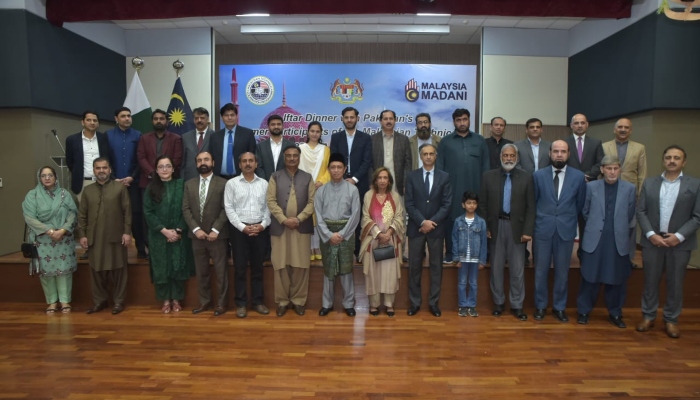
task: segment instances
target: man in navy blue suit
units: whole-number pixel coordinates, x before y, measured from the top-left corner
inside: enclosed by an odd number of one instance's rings
[[[347,169],[344,177],[346,181],[358,188],[361,203],[363,202],[364,196],[369,188],[370,173],[373,171],[372,160],[372,144],[370,135],[356,128],[358,120],[359,111],[352,107],[347,107],[342,110],[342,118],[345,129],[332,134],[330,145],[330,154],[339,153],[343,155],[347,161]],[[361,224],[357,224],[355,254],[357,256],[360,246],[359,239],[361,235]]]
[[[565,312],[568,292],[568,276],[574,240],[576,236],[578,217],[585,202],[586,192],[586,185],[584,173],[574,168],[567,167],[567,161],[570,155],[569,145],[563,139],[552,142],[550,149],[551,165],[535,172],[533,176],[535,189],[536,219],[534,232],[535,276],[535,309],[534,318],[541,321],[545,317],[548,300],[548,281],[550,266],[553,262],[554,270],[553,303],[553,315],[561,322],[569,322]]]

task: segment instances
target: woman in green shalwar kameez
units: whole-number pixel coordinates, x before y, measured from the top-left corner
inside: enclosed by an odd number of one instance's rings
[[[23,214],[29,230],[29,242],[36,243],[39,257],[38,262],[39,268],[38,272],[48,307],[45,313],[52,314],[59,310],[58,302],[63,313],[71,312],[72,273],[77,269],[75,249],[76,244],[73,234],[77,217],[77,206],[70,192],[60,187],[54,168],[46,166],[40,169],[37,176],[39,182],[35,188],[29,191],[22,204]]]
[[[187,226],[182,215],[182,205],[184,189],[184,183],[182,179],[173,179],[174,166],[172,160],[166,156],[161,156],[156,161],[156,169],[157,175],[147,189],[143,199],[144,205],[144,213],[148,227],[150,272],[152,281],[155,286],[156,298],[163,302],[162,313],[178,312],[182,310],[181,301],[185,296],[184,290],[186,281],[189,277],[194,275],[194,263],[191,242],[186,233]]]

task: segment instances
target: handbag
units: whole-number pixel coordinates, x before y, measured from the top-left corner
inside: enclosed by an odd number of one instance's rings
[[[24,241],[21,245],[21,251],[23,254],[24,258],[33,259],[38,259],[38,251],[34,242],[29,242],[27,237],[28,233],[28,228],[25,223],[24,237]]]
[[[385,260],[392,259],[396,257],[395,251],[395,247],[392,245],[386,245],[388,246],[377,247],[372,250],[375,262],[377,262]]]

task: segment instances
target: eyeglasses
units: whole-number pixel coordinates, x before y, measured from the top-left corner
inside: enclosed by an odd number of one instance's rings
[[[54,175],[52,174],[42,174],[44,175],[40,175],[40,177],[41,179],[54,178]]]
[[[157,168],[159,170],[169,170],[173,168],[173,166],[168,164],[169,165],[158,165]]]

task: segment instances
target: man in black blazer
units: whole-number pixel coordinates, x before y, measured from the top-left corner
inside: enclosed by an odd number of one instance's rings
[[[258,166],[255,172],[255,174],[269,182],[273,173],[282,169],[285,167],[285,162],[283,152],[288,146],[294,146],[296,143],[283,138],[283,120],[281,116],[277,115],[271,115],[267,120],[268,129],[270,133],[270,137],[258,143],[255,151]]]
[[[235,105],[231,103],[226,103],[220,110],[220,114],[224,123],[225,127],[212,135],[210,143],[210,151],[212,156],[215,161],[213,173],[224,178],[229,179],[240,174],[237,165],[238,160],[241,154],[245,152],[255,153],[256,149],[256,142],[254,134],[252,130],[238,125],[238,111]]]
[[[565,139],[570,148],[570,156],[566,164],[584,173],[586,182],[598,179],[600,172],[601,161],[604,155],[604,153],[601,140],[586,135],[588,126],[587,116],[581,114],[577,114],[572,117],[570,125],[573,135]],[[581,214],[578,218],[579,234],[579,243],[583,243],[583,234],[585,230],[586,221]],[[581,250],[580,245],[577,254],[580,260]]]
[[[423,144],[418,151],[423,163],[423,167],[410,172],[406,177],[405,205],[409,220],[407,231],[407,235],[409,239],[409,297],[411,304],[406,313],[410,316],[414,315],[420,310],[421,299],[422,252],[427,241],[429,255],[430,281],[429,307],[430,311],[434,316],[439,317],[441,312],[438,306],[442,278],[443,258],[443,249],[447,226],[452,227],[452,221],[448,221],[451,208],[452,192],[448,174],[435,168],[437,153],[436,147],[431,144]]]
[[[678,338],[680,334],[677,325],[682,306],[684,279],[691,252],[697,248],[697,231],[700,227],[700,179],[683,174],[682,170],[687,160],[685,150],[678,146],[673,145],[665,149],[663,155],[663,162],[665,170],[662,175],[648,178],[644,181],[638,201],[636,214],[641,228],[640,244],[642,249],[644,276],[644,287],[642,301],[643,320],[637,326],[636,331],[645,332],[654,327],[659,301],[659,288],[664,270],[666,275],[666,303],[663,308],[663,318],[667,335],[672,338]]]
[[[526,243],[532,239],[535,215],[534,184],[530,173],[515,167],[519,156],[516,145],[509,143],[503,146],[500,153],[501,167],[485,172],[481,181],[480,200],[479,205],[487,222],[491,259],[490,273],[491,279],[491,289],[494,302],[493,316],[501,316],[505,308],[504,277],[505,260],[508,259],[510,280],[509,299],[512,314],[521,321],[527,320],[527,314],[523,312],[524,292],[524,259]]]
[[[99,157],[107,157],[110,161],[110,165],[113,164],[109,143],[107,137],[104,133],[96,132],[99,125],[99,117],[96,112],[88,110],[82,114],[82,122],[83,130],[66,138],[66,163],[68,168],[71,173],[71,189],[77,196],[80,202],[83,187],[95,182],[92,164],[94,160]]]
[[[357,187],[362,208],[365,193],[369,190],[370,175],[373,171],[372,160],[372,143],[370,135],[356,128],[359,114],[358,110],[352,107],[345,107],[341,113],[345,129],[332,134],[330,145],[330,154],[339,153],[343,155],[347,161],[347,169],[344,177],[346,181]],[[361,227],[362,223],[357,225],[355,239],[355,255],[357,256],[360,247]]]

